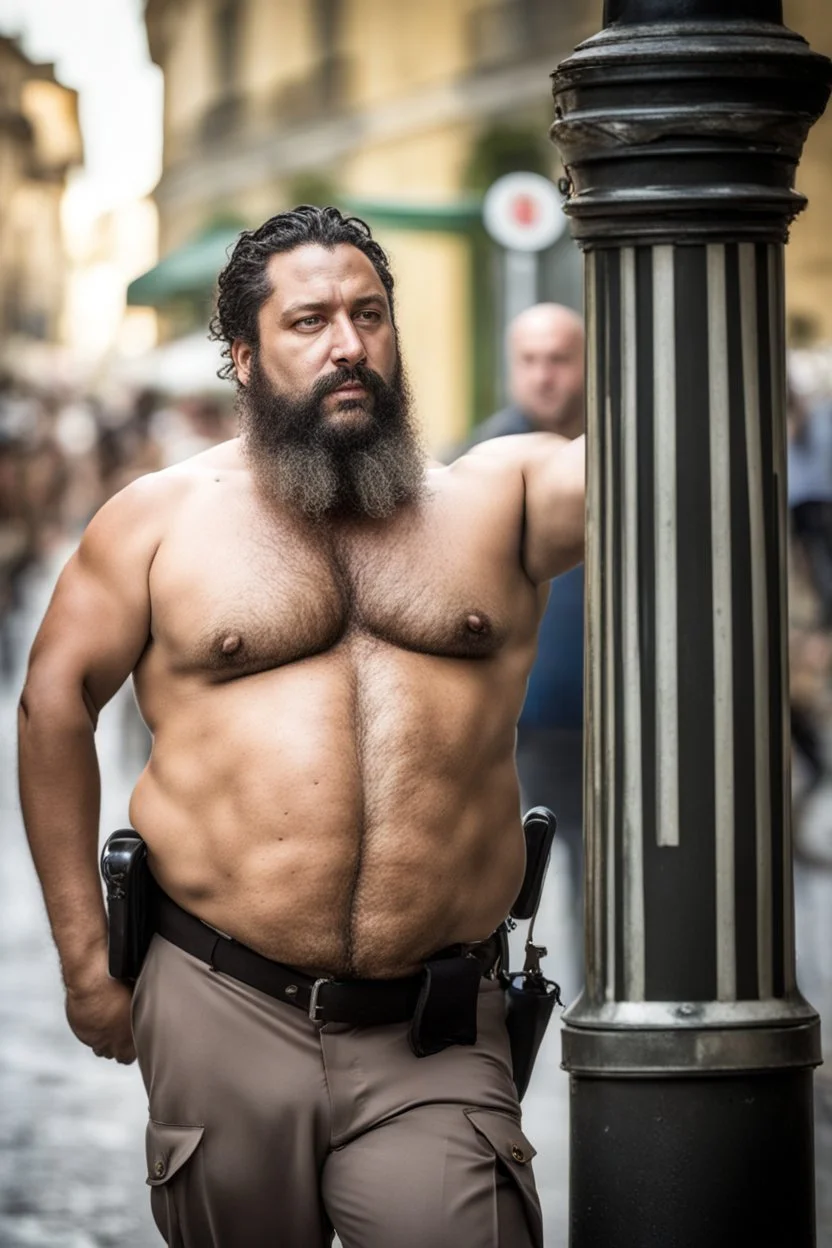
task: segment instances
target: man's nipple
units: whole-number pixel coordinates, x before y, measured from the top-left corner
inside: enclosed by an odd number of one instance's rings
[[[231,633],[226,636],[222,642],[221,649],[223,655],[231,656],[238,652],[242,645],[242,639],[240,635],[235,633]]]
[[[472,613],[467,616],[466,624],[469,631],[475,634],[484,634],[488,629],[488,624],[485,617],[476,613]]]

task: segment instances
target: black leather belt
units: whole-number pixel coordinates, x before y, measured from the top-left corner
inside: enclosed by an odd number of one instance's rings
[[[316,1023],[336,1022],[366,1026],[402,1022],[412,1018],[423,981],[422,973],[398,979],[359,979],[340,981],[325,977],[315,978],[295,969],[267,958],[237,941],[220,933],[183,909],[159,889],[156,930],[164,938],[218,971],[302,1010]],[[492,971],[499,958],[500,943],[496,936],[473,946],[453,946],[431,957],[438,958],[468,954],[480,961],[483,976]]]

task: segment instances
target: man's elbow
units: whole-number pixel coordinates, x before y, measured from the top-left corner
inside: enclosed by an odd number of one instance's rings
[[[50,664],[40,663],[31,665],[18,702],[18,725],[21,735],[29,731],[44,729],[77,729],[94,731],[97,725],[97,711],[85,687],[83,679],[75,674]]]

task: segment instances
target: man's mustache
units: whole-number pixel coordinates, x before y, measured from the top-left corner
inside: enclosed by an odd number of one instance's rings
[[[388,383],[374,370],[365,365],[358,364],[350,368],[339,367],[319,379],[312,388],[311,398],[317,402],[340,389],[345,385],[357,383],[363,386],[370,394],[377,395],[385,393],[389,388]]]

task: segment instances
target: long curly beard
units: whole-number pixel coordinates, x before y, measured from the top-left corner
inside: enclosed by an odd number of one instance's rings
[[[318,380],[306,395],[297,396],[277,391],[264,374],[257,352],[253,354],[248,384],[241,391],[238,399],[244,453],[259,489],[269,497],[315,521],[336,514],[384,518],[391,515],[398,507],[419,497],[424,489],[424,454],[411,419],[409,389],[400,363],[391,384],[369,367],[340,368]],[[344,398],[338,410],[362,407],[368,415],[360,424],[333,422],[324,411],[324,399],[350,381],[359,381],[371,397]]]

